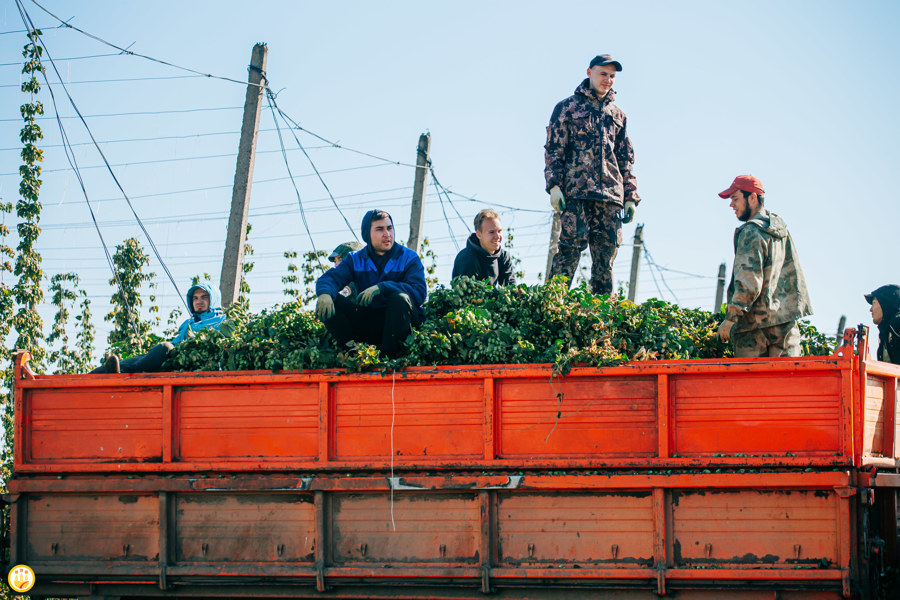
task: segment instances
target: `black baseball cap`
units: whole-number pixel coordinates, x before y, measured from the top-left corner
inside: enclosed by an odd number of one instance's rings
[[[589,68],[596,66],[602,66],[606,65],[611,64],[615,66],[617,72],[622,71],[622,67],[621,63],[615,60],[608,54],[602,54],[593,58],[590,63]]]

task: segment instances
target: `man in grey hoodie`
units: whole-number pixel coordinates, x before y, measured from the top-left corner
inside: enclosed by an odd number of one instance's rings
[[[800,356],[800,335],[796,320],[812,314],[807,288],[794,245],[784,220],[764,207],[764,189],[760,180],[751,175],[740,175],[719,197],[731,199],[730,206],[743,224],[736,229],[734,237],[735,257],[727,299],[726,317],[718,329],[720,340],[733,341],[735,357]]]
[[[475,232],[469,236],[466,246],[455,258],[451,277],[467,276],[487,280],[494,286],[516,285],[515,265],[514,260],[508,252],[502,248],[503,230],[499,215],[491,209],[482,209],[476,216],[474,220]]]

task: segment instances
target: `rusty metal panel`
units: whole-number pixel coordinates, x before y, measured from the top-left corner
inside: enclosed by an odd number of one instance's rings
[[[892,386],[896,382],[892,379],[886,380],[877,377],[869,376],[866,379],[864,404],[863,449],[864,455],[885,456],[884,449],[884,414],[885,386],[889,381]]]
[[[484,402],[483,379],[469,380],[447,380],[438,382],[393,380],[386,377],[377,381],[336,383],[333,388],[334,416],[334,456],[338,459],[352,460],[367,458],[401,463],[410,459],[481,458],[484,453],[482,433],[484,417]]]
[[[538,378],[498,380],[501,455],[505,457],[610,456],[654,456],[658,453],[657,406],[656,392],[657,376],[633,376],[629,377],[591,377],[548,379]]]
[[[759,455],[786,454],[830,456],[842,450],[842,400],[840,371],[766,374],[746,373],[679,375],[670,383],[674,396],[675,414],[674,421],[675,452],[680,456],[704,456],[738,454]]]
[[[391,495],[382,493],[337,495],[333,498],[331,527],[333,538],[333,562],[337,565],[360,563],[431,563],[478,564],[481,529],[481,505],[477,494],[422,493],[403,491]]]
[[[73,494],[33,495],[28,497],[25,529],[26,543],[25,553],[27,562],[57,561],[157,561],[159,552],[159,525],[158,502],[156,495],[103,494],[97,495]]]
[[[650,491],[610,493],[524,493],[499,495],[498,522],[498,550],[500,564],[513,565],[549,563],[554,564],[614,564],[632,567],[653,565],[654,549],[654,503]]]
[[[175,541],[174,548],[176,561],[205,563],[228,562],[313,562],[315,553],[315,511],[312,494],[232,494],[208,492],[201,494],[179,494],[175,496]]]
[[[727,565],[755,568],[792,566],[824,569],[838,565],[840,556],[838,523],[835,516],[839,499],[833,490],[745,490],[729,491],[672,491],[672,516],[674,559],[676,567]]]
[[[176,394],[178,441],[178,457],[182,460],[209,459],[224,459],[243,457],[265,457],[272,460],[289,459],[314,459],[317,453],[318,435],[318,384],[297,384],[287,385],[201,386],[193,386],[177,389]]]
[[[31,431],[26,442],[28,461],[45,461],[90,460],[100,462],[119,462],[161,460],[162,418],[162,387],[112,387],[111,388],[37,389],[27,391],[27,407],[31,415]]]

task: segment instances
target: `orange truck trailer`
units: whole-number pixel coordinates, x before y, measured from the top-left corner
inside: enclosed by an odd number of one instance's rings
[[[576,367],[565,376],[554,375],[550,365],[415,367],[393,373],[293,372],[223,372],[50,376],[32,374],[24,352],[16,359],[14,472],[4,499],[10,506],[10,564],[31,566],[37,578],[30,597],[127,598],[361,598],[545,599],[566,598],[786,599],[899,598],[887,580],[897,566],[897,490],[900,485],[897,406],[898,367],[869,359],[865,331],[847,330],[842,347],[828,357],[640,362],[607,368]]]

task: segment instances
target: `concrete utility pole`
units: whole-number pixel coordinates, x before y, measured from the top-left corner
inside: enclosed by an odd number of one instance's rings
[[[719,311],[723,302],[725,284],[726,268],[726,263],[721,263],[718,271],[717,286],[714,306],[712,311],[715,313]]]
[[[410,232],[406,246],[418,254],[424,218],[424,200],[427,181],[428,170],[430,163],[430,150],[431,138],[429,133],[422,133],[418,141],[416,168],[410,222]]]
[[[551,233],[549,245],[547,261],[544,280],[549,281],[553,260],[558,251],[558,244],[561,228],[561,212],[554,210],[552,216]]]
[[[637,292],[639,268],[643,241],[642,233],[643,225],[638,225],[635,231],[633,243],[633,252],[628,293],[628,299],[633,302],[635,301]]]
[[[843,336],[846,323],[846,316],[842,315],[839,320],[836,337],[836,346],[841,344],[843,340]]]
[[[252,52],[239,146],[237,158],[230,215],[228,224],[225,249],[220,280],[220,288],[223,308],[237,300],[239,293],[244,253],[244,243],[248,217],[249,203],[261,107],[261,101],[264,91],[263,85],[267,56],[267,47],[265,43],[255,44]]]

